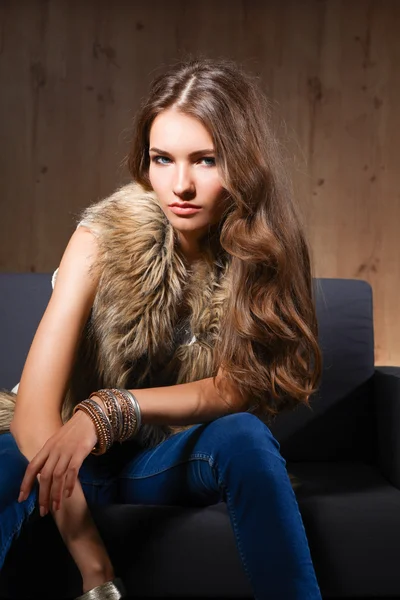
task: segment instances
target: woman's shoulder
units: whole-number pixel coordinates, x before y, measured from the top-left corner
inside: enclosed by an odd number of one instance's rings
[[[55,285],[59,269],[59,267],[57,267],[54,271],[51,278],[51,284],[53,291],[55,286]],[[82,220],[77,223],[75,231],[77,231],[79,227],[80,228],[83,230],[89,231],[89,229],[83,222],[83,220]]]
[[[144,222],[151,223],[165,218],[157,197],[153,191],[146,190],[142,185],[135,182],[131,182],[120,187],[111,194],[93,203],[84,209],[80,216],[78,225],[86,226],[98,236],[102,234],[120,229],[127,229],[132,230],[133,226],[143,224]]]

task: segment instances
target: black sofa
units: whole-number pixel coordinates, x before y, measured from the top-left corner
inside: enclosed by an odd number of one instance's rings
[[[304,522],[319,583],[324,598],[400,598],[400,367],[374,367],[374,340],[371,286],[365,280],[315,279],[321,347],[324,355],[324,372],[321,388],[312,398],[312,412],[302,407],[294,412],[281,414],[271,428],[278,440],[289,471],[298,477],[301,483],[296,492]],[[108,547],[118,575],[123,577],[131,598],[252,598],[252,593],[239,558],[225,505],[221,503],[203,509],[166,506],[111,506],[94,510],[93,515]],[[81,593],[79,573],[64,546],[52,518],[49,514],[43,519],[35,518],[28,524],[10,552],[0,576],[0,598],[72,598]],[[0,387],[11,388],[18,382],[29,346],[51,292],[50,274],[0,274],[0,328],[1,336]]]

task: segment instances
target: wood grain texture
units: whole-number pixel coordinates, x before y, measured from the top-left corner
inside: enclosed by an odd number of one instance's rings
[[[375,346],[376,364],[400,365],[400,238],[400,176],[398,165],[400,146],[400,3],[396,0],[203,0],[199,3],[185,0],[131,0],[2,0],[0,7],[0,123],[1,148],[0,167],[0,271],[50,271],[57,266],[82,208],[129,180],[122,163],[128,149],[131,120],[154,75],[165,66],[188,53],[231,57],[258,75],[271,100],[272,114],[283,146],[297,199],[301,206],[311,246],[315,277],[359,278],[370,282],[374,295]]]

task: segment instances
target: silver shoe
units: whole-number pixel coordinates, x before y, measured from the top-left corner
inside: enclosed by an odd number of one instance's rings
[[[122,582],[120,578],[117,578],[112,581],[107,582],[101,585],[97,586],[86,592],[82,595],[76,598],[76,600],[120,600],[125,594],[125,589]]]

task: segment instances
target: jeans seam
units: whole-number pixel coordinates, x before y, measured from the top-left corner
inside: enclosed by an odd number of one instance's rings
[[[180,465],[199,458],[205,460],[209,460],[213,458],[207,454],[201,453],[197,453],[189,456],[189,458],[178,461],[173,463],[166,466],[161,467],[157,470],[152,472],[145,475],[140,475],[132,477],[133,476],[127,476],[119,477],[119,479],[145,479],[152,476],[157,475],[165,471]]]
[[[228,511],[231,515],[234,532],[236,535],[238,551],[242,561],[243,567],[248,577],[254,593],[254,584],[247,563],[243,550],[242,545],[239,534],[236,517],[232,502],[231,495],[227,486],[222,478],[217,477],[215,462],[211,455],[209,458],[209,463],[215,475],[218,482],[218,486],[224,489],[226,495],[227,501]],[[254,596],[254,600],[258,600],[256,596]]]
[[[230,493],[228,489],[222,481],[222,484],[226,491],[227,501],[231,515],[232,519],[233,527],[236,534],[238,550],[241,558],[244,569],[248,577],[252,587],[254,594],[254,584],[252,578],[251,573],[248,567],[244,552],[243,551],[242,545],[239,534],[236,517],[232,502]],[[254,596],[254,599],[257,600],[257,596]]]
[[[213,463],[214,462],[212,457],[208,454],[202,453],[197,453],[193,455],[192,454],[189,460],[202,460],[208,463],[210,467],[213,474],[215,480],[217,481],[218,489],[220,489],[220,486],[216,473]],[[199,477],[205,487],[207,487],[206,483],[203,480],[201,476],[201,470],[199,473]]]
[[[82,484],[88,485],[92,485],[98,487],[104,486],[110,482],[110,479],[115,479],[115,477],[109,479],[105,478],[104,480],[87,480],[84,478],[79,478],[79,482]]]

